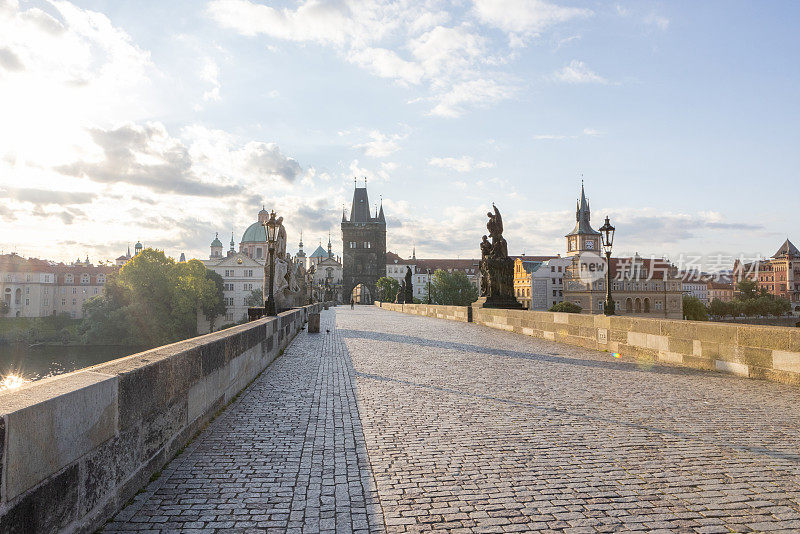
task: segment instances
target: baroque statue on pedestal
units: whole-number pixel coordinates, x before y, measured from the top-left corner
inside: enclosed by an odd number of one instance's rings
[[[486,213],[489,219],[486,226],[490,236],[484,235],[480,244],[481,254],[480,268],[481,278],[481,292],[480,297],[476,304],[480,307],[521,309],[522,305],[517,301],[514,294],[513,281],[514,260],[508,256],[508,249],[506,240],[502,237],[503,225],[501,214],[494,204],[492,204],[494,212]]]

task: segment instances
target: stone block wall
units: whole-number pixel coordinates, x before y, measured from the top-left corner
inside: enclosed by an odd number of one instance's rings
[[[131,499],[204,425],[271,362],[302,327],[309,313],[318,312],[323,304],[314,304],[242,325],[168,345],[70,373],[27,384],[19,389],[0,392],[0,532],[93,532]]]
[[[800,328],[660,319],[515,310],[471,308],[471,321],[484,326],[597,350],[606,351],[635,359],[731,373],[742,376],[800,385]],[[467,307],[435,306],[385,304],[381,307],[407,313],[458,320],[468,316]]]
[[[464,322],[471,322],[471,308],[463,306],[446,306],[422,304],[400,304],[384,302],[376,302],[375,305],[393,311],[399,311],[412,314]]]

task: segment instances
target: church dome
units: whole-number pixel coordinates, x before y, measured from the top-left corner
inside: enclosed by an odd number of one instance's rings
[[[310,258],[317,258],[321,257],[324,258],[328,257],[328,255],[321,245],[317,247],[317,249],[311,254]]]
[[[218,238],[218,233],[215,237],[215,238],[211,243],[210,247],[220,247],[220,249],[223,245],[222,243]]]
[[[267,241],[266,238],[265,230],[260,222],[255,222],[248,227],[245,231],[240,242],[244,243],[253,242],[260,243],[264,243]]]

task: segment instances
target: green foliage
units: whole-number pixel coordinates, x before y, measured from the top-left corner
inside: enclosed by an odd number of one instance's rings
[[[751,291],[751,287],[746,287],[744,291],[739,284],[740,293],[734,301],[726,302],[715,299],[711,302],[709,309],[709,314],[718,319],[728,316],[779,316],[788,314],[791,310],[791,304],[787,299],[760,292]]]
[[[378,293],[378,300],[385,302],[393,302],[395,299],[399,290],[400,286],[399,282],[393,278],[384,276],[379,279],[376,284]]]
[[[711,302],[708,309],[709,314],[716,319],[720,319],[724,317],[732,314],[732,307],[729,302],[725,302],[715,297]]]
[[[582,307],[574,303],[566,301],[562,301],[552,306],[549,311],[553,312],[572,313],[579,313],[582,311]]]
[[[695,297],[684,295],[683,298],[683,313],[686,320],[703,321],[708,320],[708,310],[701,300]]]
[[[150,347],[166,344],[197,335],[197,311],[201,312],[212,321],[225,312],[222,277],[207,269],[200,261],[194,260],[184,263],[177,263],[160,251],[145,249],[122,267],[118,274],[109,276],[103,294],[88,300],[84,305],[84,319],[80,329],[84,342],[95,344],[120,344]]]
[[[739,292],[738,300],[750,300],[756,298],[758,295],[757,285],[755,281],[744,279],[737,284],[737,289]]]
[[[245,304],[249,307],[260,307],[266,305],[263,296],[263,292],[261,288],[252,290],[250,294],[245,298]]]
[[[470,281],[467,276],[463,271],[457,271],[449,272],[442,270],[436,270],[430,286],[431,300],[433,304],[446,305],[467,306],[474,302],[478,299],[478,290]],[[422,301],[427,303],[427,286],[426,293]]]
[[[31,344],[36,343],[71,343],[77,341],[77,326],[80,320],[72,319],[68,313],[61,314],[38,318],[0,318],[0,342],[7,342],[11,343],[20,342]]]

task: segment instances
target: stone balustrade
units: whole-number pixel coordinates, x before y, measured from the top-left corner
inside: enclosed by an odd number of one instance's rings
[[[319,312],[323,304],[314,304],[234,327],[154,349],[70,373],[26,384],[22,388],[0,392],[0,532],[93,532],[123,506],[227,404],[279,355],[305,322],[309,313]]]
[[[410,304],[375,303],[383,308],[396,311],[460,321],[469,321],[489,327],[608,352],[646,362],[659,362],[701,369],[721,371],[747,377],[800,385],[800,328],[660,319],[515,310]]]

